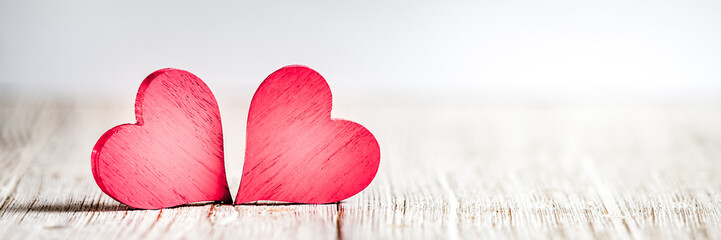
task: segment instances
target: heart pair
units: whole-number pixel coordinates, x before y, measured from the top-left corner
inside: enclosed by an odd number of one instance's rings
[[[244,169],[235,204],[264,200],[315,204],[335,202],[351,197],[369,185],[376,174],[380,159],[380,148],[374,136],[364,127],[354,122],[331,118],[332,98],[329,86],[320,74],[308,67],[295,65],[282,68],[269,75],[258,88],[251,102],[248,117]],[[225,174],[223,136],[219,109],[213,94],[204,82],[190,72],[174,69],[161,69],[149,75],[140,86],[135,103],[136,124],[125,124],[114,127],[101,136],[94,148],[91,157],[92,171],[96,182],[102,191],[118,201],[135,208],[154,209],[207,201],[232,202]]]

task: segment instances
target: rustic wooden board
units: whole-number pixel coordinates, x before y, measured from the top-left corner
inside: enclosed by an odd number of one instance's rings
[[[5,99],[0,106],[0,239],[138,239],[142,238],[295,239],[468,239],[491,238],[514,239],[721,239],[721,108],[717,105],[671,106],[649,105],[627,106],[566,106],[418,104],[396,104],[392,101],[357,105],[341,102],[335,105],[334,116],[361,122],[376,135],[381,147],[382,160],[377,178],[364,192],[338,204],[312,205],[285,204],[233,205],[192,205],[160,210],[131,210],[104,195],[93,181],[89,161],[90,150],[98,136],[117,122],[133,122],[133,105],[49,100]],[[226,160],[231,192],[235,190],[242,171],[243,124],[248,105],[226,104],[219,98],[226,139]]]
[[[367,124],[379,133],[385,156],[377,184],[358,198],[343,204],[344,234],[354,238],[375,237],[487,239],[486,238],[638,239],[721,238],[718,215],[721,210],[720,179],[718,174],[721,164],[721,116],[719,111],[704,107],[698,109],[630,107],[618,108],[531,108],[519,107],[483,108],[455,108],[413,109],[398,113],[403,118],[385,118],[391,122]],[[411,119],[425,119],[415,123]]]

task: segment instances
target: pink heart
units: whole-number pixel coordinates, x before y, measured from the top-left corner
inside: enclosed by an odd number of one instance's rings
[[[380,148],[374,136],[364,127],[354,122],[331,118],[332,98],[330,89],[323,77],[312,69],[302,66],[287,66],[271,74],[258,88],[252,100],[248,116],[246,153],[243,173],[236,201],[237,204],[260,200],[265,200],[315,204],[335,202],[351,197],[369,185],[375,176],[379,166]]]
[[[222,128],[218,106],[212,93],[203,81],[189,72],[175,69],[161,69],[149,75],[143,82],[138,91],[135,108],[137,124],[126,124],[115,127],[106,132],[97,142],[92,153],[92,169],[96,182],[103,192],[115,199],[132,207],[146,209],[156,209],[203,201],[217,201],[232,202],[225,175]]]

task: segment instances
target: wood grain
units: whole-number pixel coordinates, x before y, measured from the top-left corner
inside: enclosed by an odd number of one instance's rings
[[[493,105],[445,103],[411,104],[389,101],[378,104],[368,101],[336,102],[333,114],[364,123],[379,140],[383,157],[377,177],[365,191],[338,204],[308,205],[193,205],[160,210],[131,210],[103,194],[93,182],[88,159],[88,150],[100,134],[120,121],[133,121],[132,108],[125,103],[84,102],[49,100],[8,99],[0,106],[0,239],[132,239],[155,238],[180,239],[405,239],[711,239],[721,239],[721,105],[666,106],[662,105],[586,106]],[[242,144],[244,125],[230,127],[225,121],[242,120],[248,106],[221,105],[228,146]],[[227,171],[231,181],[240,177],[243,165],[228,162]],[[242,158],[243,151],[228,149],[227,162]]]
[[[201,79],[189,72],[177,69],[166,68],[155,71],[145,78],[138,91],[135,106],[136,123],[118,125],[102,134],[92,149],[91,162],[92,173],[100,189],[111,197],[131,207],[142,209],[157,209],[199,202],[232,202],[225,173],[223,135],[218,105],[212,92]]]
[[[254,95],[248,113],[246,146],[242,178],[235,202],[239,204],[261,200],[318,204],[339,202],[359,193],[371,183],[378,171],[380,159],[380,147],[372,133],[360,124],[347,120],[331,118],[332,102],[331,90],[326,81],[319,73],[305,66],[293,65],[281,68],[269,75],[260,85]]]

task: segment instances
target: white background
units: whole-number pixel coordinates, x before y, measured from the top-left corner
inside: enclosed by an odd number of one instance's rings
[[[195,73],[221,94],[250,95],[264,78],[273,71],[287,64],[306,64],[325,76],[335,93],[416,95],[432,97],[461,96],[497,96],[505,98],[615,99],[718,99],[721,95],[721,1],[512,1],[303,1],[227,1],[116,1],[76,1],[1,1],[0,9],[0,92],[25,91],[73,95],[88,93],[133,97],[142,79],[154,70],[166,67],[181,68]]]

